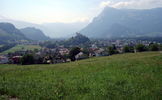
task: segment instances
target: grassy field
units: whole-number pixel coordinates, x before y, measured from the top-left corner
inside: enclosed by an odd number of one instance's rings
[[[60,99],[69,100],[104,100],[108,99],[113,100],[162,100],[162,53],[158,52],[144,52],[146,53],[126,54],[116,55],[108,57],[101,57],[88,59],[70,63],[50,65],[30,65],[26,66],[16,65],[0,65],[0,99],[9,99],[32,100],[56,100]]]
[[[2,54],[12,53],[13,52],[23,50],[28,50],[41,49],[41,47],[37,45],[16,45],[16,46],[12,48],[1,53]]]

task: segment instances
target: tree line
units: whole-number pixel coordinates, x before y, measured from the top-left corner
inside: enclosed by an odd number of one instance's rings
[[[122,52],[125,53],[133,53],[137,52],[152,51],[158,51],[162,50],[162,45],[155,43],[151,43],[147,46],[143,44],[138,44],[134,46],[127,45],[123,47]],[[114,44],[113,46],[110,46],[108,47],[108,51],[109,55],[118,54],[119,52]]]

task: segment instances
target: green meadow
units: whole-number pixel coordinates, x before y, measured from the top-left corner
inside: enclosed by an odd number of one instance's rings
[[[32,50],[39,49],[37,50],[41,49],[41,47],[37,45],[16,45],[16,46],[12,48],[1,53],[2,54],[12,53],[17,51],[24,50]]]
[[[68,63],[49,65],[28,65],[24,66],[20,65],[0,65],[0,99],[5,100],[10,100],[8,99],[15,100],[162,100],[162,53],[158,52],[146,52],[142,53],[126,54],[115,55],[107,57],[96,57],[84,60]]]

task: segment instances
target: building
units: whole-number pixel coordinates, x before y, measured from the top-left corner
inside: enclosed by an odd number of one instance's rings
[[[7,64],[9,61],[8,57],[4,56],[0,56],[0,64]]]

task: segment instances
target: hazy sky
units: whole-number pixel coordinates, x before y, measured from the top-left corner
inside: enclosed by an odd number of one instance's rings
[[[13,19],[26,21],[35,23],[39,23],[58,22],[63,22],[68,23],[72,22],[85,21],[90,21],[91,19],[99,14],[105,6],[108,6],[116,8],[138,8],[140,9],[147,8],[162,7],[162,0],[0,0],[0,16],[2,16]]]

